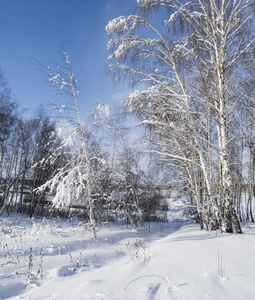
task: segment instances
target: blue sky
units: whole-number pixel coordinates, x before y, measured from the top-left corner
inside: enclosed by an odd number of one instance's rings
[[[34,64],[33,58],[48,65],[59,62],[59,51],[62,45],[70,55],[75,75],[78,80],[79,88],[81,92],[81,104],[85,110],[98,101],[114,105],[118,103],[121,98],[127,96],[127,87],[120,86],[114,87],[110,77],[106,76],[102,69],[107,63],[108,52],[106,46],[108,38],[104,28],[110,20],[118,16],[132,14],[137,7],[136,0],[0,0],[0,67],[6,74],[13,96],[21,109],[27,108],[30,115],[34,114],[40,104],[48,105],[54,98],[53,90],[45,79],[39,67]]]

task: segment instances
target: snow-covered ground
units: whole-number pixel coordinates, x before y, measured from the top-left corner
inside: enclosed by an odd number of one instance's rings
[[[47,219],[38,219],[32,220],[16,215],[0,216],[0,299],[57,299],[61,300],[80,299],[113,300],[134,299],[187,299],[191,300],[210,299],[237,299],[255,299],[255,225],[246,226],[242,235],[200,231],[197,224],[186,225],[182,227],[176,222],[165,224],[152,224],[150,232],[146,226],[144,230],[135,232],[124,226],[115,226],[109,225],[99,228],[97,241],[91,240],[91,233],[85,225],[75,220]]]

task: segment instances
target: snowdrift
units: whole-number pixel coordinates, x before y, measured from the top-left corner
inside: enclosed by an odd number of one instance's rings
[[[57,299],[61,300],[80,299],[115,300],[130,299],[216,299],[239,299],[255,300],[255,225],[245,226],[243,235],[227,234],[212,232],[200,231],[196,224],[187,225],[182,227],[176,222],[165,224],[151,224],[150,233],[147,227],[140,231],[134,232],[129,228],[109,225],[99,228],[97,241],[92,240],[91,233],[85,225],[76,220],[48,219],[42,219],[30,220],[18,215],[8,217],[1,217],[0,222],[0,299]]]

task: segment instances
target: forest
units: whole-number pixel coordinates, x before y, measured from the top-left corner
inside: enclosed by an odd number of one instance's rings
[[[64,95],[65,102],[59,103],[57,109],[49,113],[39,109],[37,116],[28,119],[23,117],[11,95],[11,91],[3,72],[0,73],[0,214],[13,212],[26,214],[30,217],[43,216],[80,217],[92,229],[93,238],[97,239],[96,226],[106,221],[121,224],[130,224],[132,228],[142,228],[144,223],[155,221],[166,222],[167,198],[181,199],[183,212],[188,220],[194,220],[206,231],[219,229],[227,233],[242,233],[242,226],[249,222],[254,222],[255,214],[255,119],[255,94],[254,1],[244,0],[137,0],[139,8],[137,15],[121,16],[110,21],[106,27],[106,33],[109,37],[107,48],[109,52],[109,63],[106,70],[115,83],[125,81],[133,87],[133,91],[118,108],[118,113],[113,113],[108,105],[97,103],[89,109],[85,116],[80,113],[81,101],[77,79],[72,68],[72,58],[64,48],[59,67],[40,65],[50,85]],[[126,124],[127,118],[134,118],[141,134],[138,144],[133,142]],[[167,195],[161,192],[163,188],[167,189]]]

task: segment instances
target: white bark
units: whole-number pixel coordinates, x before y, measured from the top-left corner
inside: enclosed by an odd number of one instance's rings
[[[147,9],[160,5],[171,7],[174,11],[167,23],[169,27],[177,18],[181,18],[185,25],[189,29],[190,35],[174,44],[169,44],[168,40],[153,26],[138,16],[121,17],[111,21],[107,27],[108,34],[115,35],[116,39],[109,42],[108,48],[111,52],[110,59],[116,59],[118,64],[110,66],[126,74],[133,74],[136,79],[153,86],[142,92],[136,92],[131,95],[127,104],[131,112],[139,112],[143,125],[151,126],[160,138],[166,138],[165,142],[158,142],[157,153],[185,166],[191,163],[202,171],[210,206],[214,211],[217,221],[221,223],[221,210],[216,202],[221,203],[224,214],[225,231],[232,232],[232,221],[237,232],[241,233],[240,225],[234,209],[233,192],[233,186],[230,169],[229,147],[233,137],[229,139],[228,120],[237,107],[232,100],[231,81],[238,68],[237,64],[241,57],[249,48],[253,44],[254,40],[241,39],[237,44],[237,36],[245,25],[251,20],[251,15],[244,13],[252,2],[244,0],[227,1],[203,0],[193,0],[184,4],[180,1],[160,0],[137,1],[141,7]],[[170,138],[176,138],[181,148],[187,145],[188,135],[188,130],[193,149],[198,155],[198,159],[192,162],[190,156],[175,147],[173,152],[167,149],[166,143],[171,144]],[[212,190],[213,182],[211,151],[212,147],[218,154],[221,180],[219,189],[220,193],[215,194],[217,189]],[[211,122],[216,126],[218,138],[217,143],[213,145],[210,138],[203,137],[207,130],[211,131],[211,127],[198,122],[200,115],[205,124]],[[199,84],[190,85],[191,78],[201,83],[203,78],[194,76],[199,74],[206,79],[207,94],[198,95]],[[151,30],[154,38],[141,38],[137,33],[136,28],[142,26]],[[185,69],[182,75],[176,61],[179,57],[185,61],[193,74]],[[197,92],[193,96],[200,109],[193,109],[191,96],[197,88]],[[148,64],[140,65],[136,62],[142,60]],[[152,69],[155,64],[159,69]],[[187,72],[189,77],[185,78]],[[211,133],[207,131],[209,137]]]

